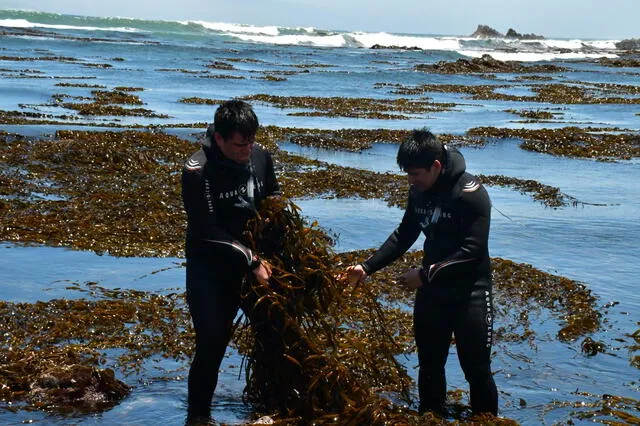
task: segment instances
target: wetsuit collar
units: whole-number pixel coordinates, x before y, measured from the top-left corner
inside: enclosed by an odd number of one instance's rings
[[[440,193],[445,192],[451,189],[458,179],[466,170],[466,163],[461,153],[455,148],[454,148],[443,145],[444,154],[444,158],[440,175],[430,191],[434,193]]]

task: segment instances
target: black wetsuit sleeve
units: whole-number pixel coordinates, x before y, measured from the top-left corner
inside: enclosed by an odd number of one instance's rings
[[[198,235],[196,243],[202,246],[214,244],[221,250],[228,251],[233,256],[240,256],[250,266],[253,256],[252,251],[244,245],[228,231],[220,221],[216,211],[216,203],[208,190],[206,180],[198,173],[183,171],[182,176],[182,195],[191,235]]]
[[[402,220],[400,224],[374,254],[361,264],[368,276],[390,264],[404,254],[413,244],[417,239],[421,231],[420,225],[414,213],[413,203],[410,197]]]
[[[273,160],[270,154],[267,154],[266,168],[265,175],[265,179],[266,193],[269,195],[281,195],[281,190],[275,174]]]
[[[488,242],[490,223],[491,202],[485,188],[480,186],[474,192],[463,192],[460,201],[461,205],[460,209],[463,215],[460,243],[459,248],[449,256],[438,262],[430,265],[427,277],[429,282],[448,276],[462,276],[469,267],[478,263],[488,256]]]

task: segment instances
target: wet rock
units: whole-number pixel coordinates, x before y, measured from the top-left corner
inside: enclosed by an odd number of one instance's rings
[[[640,38],[634,38],[632,39],[626,39],[619,42],[615,43],[615,45],[617,49],[626,50],[640,50]]]
[[[206,67],[215,69],[226,70],[232,70],[236,68],[232,65],[221,61],[213,61],[210,63],[205,65]]]
[[[540,35],[532,34],[534,33],[526,34],[521,34],[511,28],[510,27],[505,36],[505,38],[509,38],[525,40],[539,40],[544,39],[544,37]]]
[[[485,25],[478,25],[477,29],[471,34],[471,37],[482,38],[503,38],[504,36],[503,34],[494,29],[489,26]]]
[[[369,48],[374,49],[385,49],[406,50],[424,50],[419,47],[415,46],[410,47],[406,46],[402,46],[394,45],[389,46],[377,44],[375,44]]]
[[[490,54],[484,54],[481,58],[465,59],[459,59],[454,62],[441,61],[435,64],[419,64],[415,67],[418,71],[444,73],[444,74],[465,73],[516,73],[551,72],[560,72],[565,71],[565,68],[550,64],[540,65],[532,65],[526,66],[517,61],[502,61],[495,59]]]
[[[603,66],[612,67],[640,67],[640,60],[632,58],[614,58],[616,59],[608,58],[600,58],[597,62]]]
[[[58,409],[63,411],[67,409],[85,412],[93,412],[100,411],[109,406],[114,405],[127,395],[130,390],[129,386],[115,378],[113,370],[109,369],[101,370],[94,367],[78,364],[67,366],[57,366],[41,374],[31,385],[30,395],[32,399],[48,406],[54,406]]]

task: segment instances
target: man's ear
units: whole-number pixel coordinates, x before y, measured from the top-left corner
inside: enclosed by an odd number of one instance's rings
[[[443,169],[442,164],[439,160],[436,159],[433,164],[432,167],[435,167],[438,175],[441,173],[442,169]]]

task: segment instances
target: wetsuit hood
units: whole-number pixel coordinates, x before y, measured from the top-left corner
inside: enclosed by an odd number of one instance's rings
[[[444,145],[444,149],[445,155],[442,170],[438,179],[430,191],[435,192],[441,192],[448,191],[457,182],[460,177],[466,170],[466,163],[464,158],[458,149]]]

